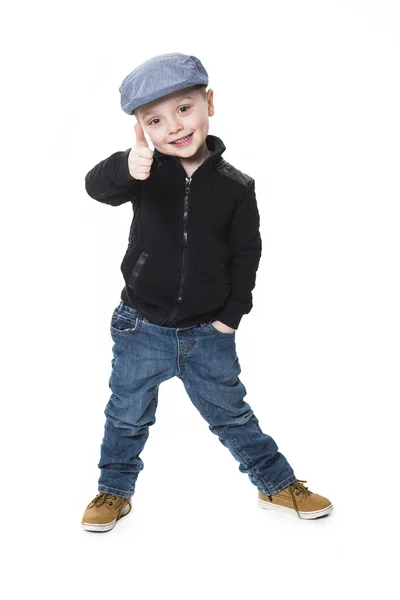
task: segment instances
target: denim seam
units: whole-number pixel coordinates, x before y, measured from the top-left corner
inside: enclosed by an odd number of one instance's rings
[[[113,492],[109,492],[99,489],[102,487],[107,489],[108,490],[112,490],[116,492],[121,492],[125,494],[132,494],[132,492],[123,490],[119,490],[119,489],[104,485],[102,485],[102,484],[98,486],[98,490],[103,492],[106,493],[111,493]],[[116,495],[118,495],[117,493]]]
[[[188,331],[191,337],[191,345],[187,348],[179,348],[178,356],[181,356],[190,352],[194,346],[195,345],[195,341],[193,333],[189,327]]]
[[[278,484],[274,485],[271,490],[269,494],[277,493],[283,489],[288,485],[296,480],[296,478],[293,474]],[[256,426],[261,434],[263,433],[258,421],[257,420]],[[264,492],[262,493],[266,493],[268,492]]]
[[[243,456],[242,451],[239,446],[235,438],[228,436],[236,450],[239,455],[244,463],[250,470],[255,478],[256,479],[261,481],[265,487],[271,488],[268,494],[278,493],[274,491],[277,486],[274,486],[269,483],[269,485],[266,483],[263,477],[256,474],[253,468]],[[184,381],[187,387],[191,389],[198,399],[201,406],[206,416],[207,420],[212,426],[217,426],[213,423],[212,423],[208,413],[203,404],[201,398],[195,390],[188,384],[187,380],[182,377],[182,381]],[[282,483],[278,485],[282,485]]]
[[[267,485],[264,479],[261,475],[257,475],[254,470],[252,465],[250,465],[247,459],[245,459],[242,453],[242,450],[238,444],[236,439],[231,436],[227,436],[231,440],[234,447],[236,451],[239,455],[244,463],[247,467],[252,473],[255,478],[256,479],[260,480],[265,485],[270,488],[269,481]]]
[[[296,481],[296,479],[295,475],[292,475],[287,478],[278,484],[274,486],[268,491],[259,490],[263,493],[267,495],[272,495],[278,493],[284,489],[286,487],[295,481]]]

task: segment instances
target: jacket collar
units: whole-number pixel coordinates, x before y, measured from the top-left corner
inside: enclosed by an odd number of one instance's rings
[[[221,155],[227,149],[221,138],[214,135],[208,134],[206,137],[206,143],[207,147],[212,153],[201,165],[207,168],[211,168],[222,161]],[[170,159],[175,159],[179,160],[177,157],[171,156],[163,153],[154,148],[154,158],[162,161]]]

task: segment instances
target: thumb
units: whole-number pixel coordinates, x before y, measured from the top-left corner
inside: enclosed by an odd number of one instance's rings
[[[144,134],[144,132],[140,122],[136,122],[134,126],[136,135],[136,143],[137,143],[146,147],[148,147],[148,144]]]

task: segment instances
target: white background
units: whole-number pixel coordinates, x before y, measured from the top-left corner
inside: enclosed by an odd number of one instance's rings
[[[77,598],[172,598],[177,599],[393,597],[398,501],[399,306],[400,10],[396,1],[168,2],[21,2],[3,12],[1,117],[2,175],[1,199],[2,313],[2,539],[6,553],[3,597]],[[256,489],[193,406],[178,378],[162,384],[156,420],[141,456],[145,466],[138,478],[132,513],[107,534],[87,533],[79,527],[84,509],[97,492],[98,462],[112,357],[109,324],[124,284],[119,266],[126,248],[132,212],[130,203],[116,208],[98,203],[85,193],[84,176],[97,162],[134,144],[134,119],[120,109],[118,88],[123,78],[141,62],[157,54],[176,51],[198,56],[209,73],[209,87],[214,90],[215,114],[210,120],[210,133],[220,136],[227,148],[223,158],[255,179],[264,245],[250,314],[243,317],[235,339],[247,396],[263,430],[273,436],[297,474],[312,491],[327,496],[336,507],[329,517],[311,522],[258,509]]]

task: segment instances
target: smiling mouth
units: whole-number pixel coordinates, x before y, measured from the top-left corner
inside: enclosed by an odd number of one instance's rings
[[[182,143],[188,140],[193,134],[193,132],[187,136],[184,137],[179,139],[172,142],[171,143],[171,144]]]

